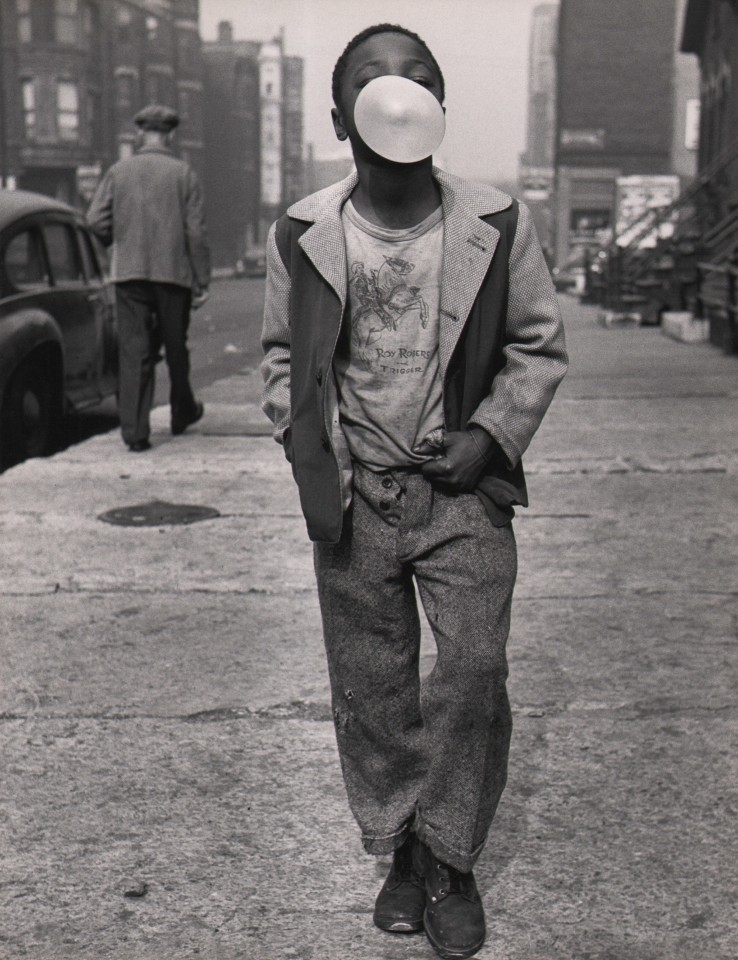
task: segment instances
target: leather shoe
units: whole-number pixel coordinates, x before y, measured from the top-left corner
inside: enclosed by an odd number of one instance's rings
[[[416,857],[416,869],[424,876],[426,899],[424,922],[426,936],[437,954],[445,960],[460,960],[473,956],[483,945],[485,938],[485,923],[483,907],[472,872],[463,873],[437,859],[426,844],[418,841]]]
[[[423,914],[425,906],[425,890],[423,881],[416,871],[413,860],[413,850],[416,841],[415,835],[410,833],[400,848],[394,851],[391,869],[376,899],[373,916],[374,924],[382,930],[398,933],[411,933],[423,931]]]
[[[132,452],[143,452],[148,451],[151,447],[151,443],[147,438],[142,440],[136,441],[128,444],[129,450]]]
[[[180,435],[191,425],[199,421],[202,417],[204,413],[204,405],[201,401],[196,401],[194,410],[191,416],[184,420],[172,420],[171,427],[171,431],[173,435]]]

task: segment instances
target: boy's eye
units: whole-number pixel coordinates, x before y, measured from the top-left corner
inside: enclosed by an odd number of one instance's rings
[[[356,87],[362,88],[375,79],[382,74],[377,74],[375,75],[366,75],[359,78],[356,82]]]
[[[424,86],[429,87],[433,85],[433,81],[427,77],[421,76],[423,77],[418,76],[410,78],[415,82],[419,84]]]

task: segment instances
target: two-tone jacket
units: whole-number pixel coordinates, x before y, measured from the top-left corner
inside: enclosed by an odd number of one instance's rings
[[[475,490],[494,524],[509,523],[513,504],[528,505],[521,458],[541,422],[567,366],[563,328],[555,291],[527,208],[494,187],[467,182],[433,168],[442,193],[444,236],[438,360],[443,383],[445,430],[452,431],[479,425],[495,439],[505,455],[491,459]],[[348,307],[348,272],[341,209],[358,182],[354,175],[293,205],[270,231],[267,244],[267,282],[262,343],[265,355],[262,367],[265,384],[262,407],[274,424],[274,434],[292,465],[310,538],[317,541],[338,542],[352,490],[352,461],[341,425],[333,359]]]

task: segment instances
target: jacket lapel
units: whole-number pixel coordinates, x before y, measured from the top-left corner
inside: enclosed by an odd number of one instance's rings
[[[445,376],[449,360],[457,343],[493,257],[500,237],[499,231],[479,218],[506,209],[511,203],[511,197],[491,187],[468,183],[434,168],[434,175],[441,188],[444,214],[444,243],[439,348],[440,373]],[[300,236],[299,244],[315,267],[335,292],[345,309],[348,283],[345,243],[341,221],[341,208],[359,180],[355,172],[344,180],[291,206],[288,211],[289,216],[314,224]]]
[[[297,219],[313,221],[313,225],[304,232],[298,242],[315,267],[335,292],[339,299],[343,310],[346,304],[348,282],[345,243],[341,220],[341,208],[359,180],[355,173],[344,180],[325,190],[306,198],[289,208],[288,214]]]
[[[482,283],[488,271],[500,237],[499,230],[481,220],[480,216],[493,211],[486,209],[481,213],[465,203],[460,202],[458,194],[444,185],[443,179],[439,178],[443,192],[444,220],[444,246],[439,341],[439,361],[442,375],[445,376],[449,361],[467,320]]]

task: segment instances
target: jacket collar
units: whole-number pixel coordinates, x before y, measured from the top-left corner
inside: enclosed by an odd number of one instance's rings
[[[440,370],[445,373],[448,362],[487,272],[499,240],[499,231],[479,218],[508,209],[512,202],[510,196],[491,186],[468,182],[434,167],[433,174],[441,189],[444,218],[444,247],[439,349]],[[341,209],[358,183],[358,176],[354,171],[349,177],[292,205],[287,212],[289,217],[314,224],[299,238],[299,243],[316,268],[334,290],[345,308],[348,284],[344,236],[341,226]]]
[[[499,212],[508,208],[511,203],[511,197],[493,186],[470,182],[447,173],[437,167],[433,167],[433,175],[442,190],[445,214],[447,203],[459,203],[465,206],[471,214],[481,217]],[[286,212],[290,217],[303,221],[317,223],[326,218],[333,221],[336,214],[340,219],[340,210],[358,183],[358,175],[354,170],[348,177],[291,205]]]
[[[148,146],[143,146],[137,151],[137,154],[146,153],[158,153],[170,156],[174,156],[173,151],[169,148],[165,146],[153,145],[146,145]]]

